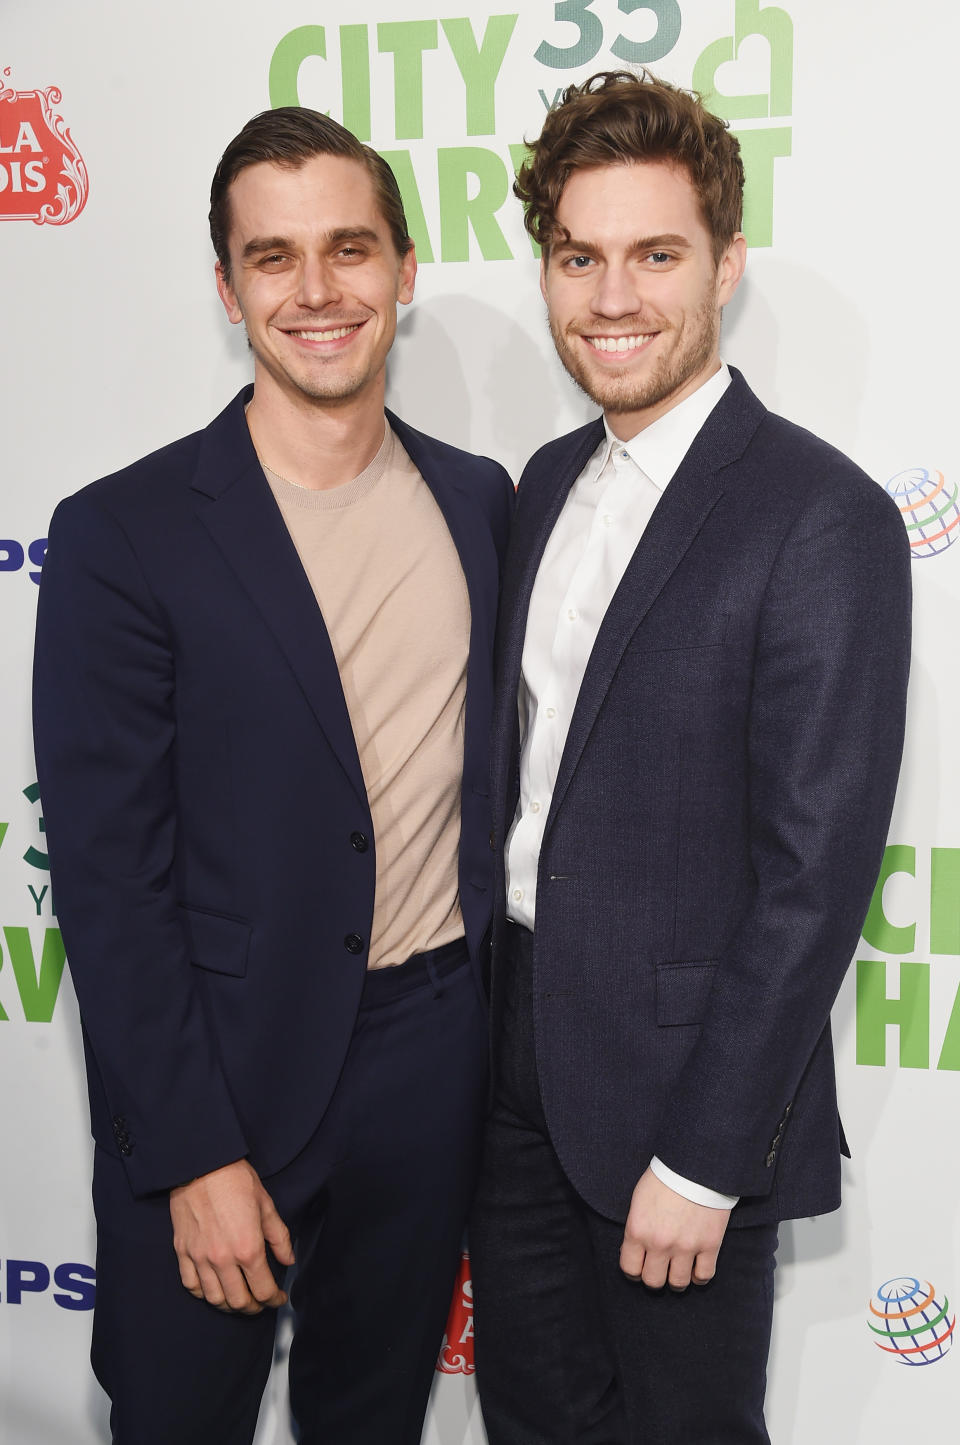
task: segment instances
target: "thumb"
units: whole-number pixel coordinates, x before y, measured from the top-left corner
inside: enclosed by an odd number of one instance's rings
[[[260,1202],[261,1226],[264,1238],[279,1262],[287,1266],[296,1263],[289,1230],[277,1211],[269,1194],[263,1191]]]

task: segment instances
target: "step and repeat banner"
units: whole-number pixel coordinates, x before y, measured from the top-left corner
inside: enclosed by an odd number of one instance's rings
[[[952,63],[960,36],[953,11],[934,0],[784,0],[532,0],[496,6],[472,0],[215,0],[132,5],[123,0],[4,0],[0,30],[0,262],[3,294],[0,564],[0,1439],[12,1445],[93,1445],[108,1438],[105,1403],[86,1366],[95,1284],[88,1129],[77,1012],[59,933],[29,735],[29,667],[49,515],[60,496],[207,422],[251,375],[248,354],[217,301],[206,221],[210,176],[225,144],[255,111],[296,102],[330,112],[388,157],[399,178],[420,262],[416,301],[402,316],[389,374],[388,403],[413,425],[502,461],[516,478],[532,449],[592,414],[558,366],[544,319],[535,255],[509,187],[524,146],[563,86],[598,70],[645,64],[675,82],[699,88],[739,133],[747,167],[748,276],[726,317],[723,349],[766,403],[848,451],[898,501],[913,550],[916,618],[911,717],[902,784],[880,882],[835,1015],[842,1115],[853,1149],[841,1213],[783,1228],[769,1396],[770,1431],[777,1445],[954,1438],[960,1397],[960,1351],[951,1351],[960,1279],[958,1119],[960,1112],[960,671],[955,663],[960,584],[956,379]],[[469,1262],[457,1284],[424,1438],[431,1445],[484,1445],[474,1383]],[[282,1365],[290,1324],[283,1320],[257,1445],[291,1442]]]

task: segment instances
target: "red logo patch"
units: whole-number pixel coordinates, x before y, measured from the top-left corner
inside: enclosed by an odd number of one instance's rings
[[[18,91],[11,88],[0,77],[0,220],[31,220],[38,224],[63,225],[75,219],[86,205],[89,186],[86,166],[62,118],[53,110],[61,101],[61,92],[55,87],[31,91]]]
[[[443,1340],[436,1368],[440,1373],[472,1375],[475,1371],[474,1349],[473,1294],[468,1253],[464,1252],[462,1256]]]

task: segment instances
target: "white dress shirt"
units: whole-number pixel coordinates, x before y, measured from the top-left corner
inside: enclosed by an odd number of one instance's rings
[[[544,551],[531,595],[518,696],[521,747],[519,807],[506,844],[507,916],[530,930],[534,929],[539,855],[561,757],[586,666],[608,607],[659,500],[707,418],[731,381],[728,368],[723,365],[697,390],[627,442],[617,439],[604,418],[605,437],[573,485]],[[731,1208],[738,1200],[681,1178],[655,1158],[650,1166],[660,1179],[686,1198],[718,1208]]]

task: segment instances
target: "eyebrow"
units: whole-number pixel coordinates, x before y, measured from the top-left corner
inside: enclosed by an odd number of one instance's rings
[[[690,248],[691,243],[687,237],[676,233],[663,234],[637,238],[630,246],[630,252],[651,251],[667,248]],[[570,238],[556,242],[552,250],[559,252],[568,252],[578,254],[592,254],[601,248],[596,243]]]
[[[288,237],[278,236],[254,237],[244,246],[242,254],[243,259],[275,251],[288,251],[296,249],[295,243]],[[376,232],[368,227],[357,226],[353,227],[339,227],[325,233],[322,239],[325,245],[332,246],[351,240],[363,240],[379,245],[380,239]]]

